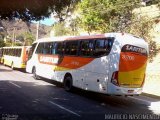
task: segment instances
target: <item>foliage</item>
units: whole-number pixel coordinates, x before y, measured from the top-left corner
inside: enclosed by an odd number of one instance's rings
[[[16,35],[16,40],[21,40],[19,41],[24,42],[24,36],[22,35],[18,35],[17,37]]]
[[[153,28],[154,23],[155,25],[155,21],[154,19],[150,19],[150,20],[146,17],[145,16],[141,16],[140,18],[139,16],[139,20],[136,16],[132,21],[132,22],[128,28],[127,28],[129,33],[131,33],[146,40],[148,42],[149,46],[149,62],[152,62],[154,57],[155,57],[160,49],[157,46],[155,41],[153,41],[153,37],[150,33]]]
[[[32,36],[34,35],[29,32],[27,32],[23,34],[24,38],[24,45],[28,45],[28,46],[32,45],[32,44],[35,40],[35,36]]]
[[[4,40],[0,40],[0,47],[4,47],[5,45]]]
[[[137,18],[137,16],[133,19],[132,20],[132,21],[130,25],[126,28],[126,31],[133,34],[146,40],[146,41],[150,41],[152,39],[152,35],[151,37],[150,32],[153,27],[154,21],[150,20],[146,17],[144,16],[140,16],[142,17]]]
[[[60,22],[65,22],[66,19],[71,17],[73,13],[75,10],[76,6],[79,1],[82,1],[80,0],[71,0],[75,2],[71,2],[73,3],[71,4],[66,7],[64,7],[58,11],[54,14],[54,18],[57,18],[57,21]]]
[[[141,0],[94,0],[83,0],[82,2],[78,4],[78,6],[81,10],[81,15],[80,19],[81,21],[79,25],[80,26],[86,31],[90,34],[90,33],[95,32],[103,33],[108,32],[124,32],[131,33],[137,36],[145,39],[149,44],[149,49],[150,47],[149,54],[149,59],[151,62],[153,58],[157,53],[159,49],[157,48],[156,43],[151,39],[153,38],[150,34],[151,29],[153,29],[154,20],[148,19],[147,17],[143,16],[138,16],[140,15],[134,13],[133,10],[141,6]],[[160,2],[155,0],[150,4],[154,4],[158,2]]]
[[[156,56],[159,51],[160,53],[160,48],[157,47],[156,42],[151,40],[150,42],[149,40],[149,62],[152,62],[154,57]]]
[[[140,0],[93,0],[84,0],[78,4],[82,12],[81,13],[82,17],[81,20],[81,24],[84,29],[89,33],[93,31],[98,31],[102,33],[106,32],[123,31],[123,30],[131,21],[133,13],[132,12],[133,9],[140,6]]]
[[[158,0],[150,0],[145,4],[149,6],[150,5],[156,4],[160,4],[160,1]]]
[[[16,41],[13,41],[10,36],[6,41],[6,45],[4,46],[21,46],[25,45],[28,46],[32,45],[32,44],[35,39],[35,38],[30,32],[26,32],[22,34],[21,34],[16,37]],[[17,41],[18,40],[20,41]]]
[[[69,31],[65,26],[65,22],[59,22],[61,23],[56,23],[53,27],[54,32],[54,36],[63,36],[68,34],[69,32]]]
[[[23,46],[23,44],[18,42],[16,42],[12,44],[14,45],[12,46]]]
[[[69,33],[71,35],[79,35],[79,29],[80,25],[79,27],[80,19],[78,17],[73,19],[72,19],[69,25],[70,30]]]
[[[16,18],[21,19],[25,21],[37,20],[44,19],[44,17],[49,17],[52,12],[54,12],[58,14],[60,14],[62,9],[63,10],[66,7],[70,6],[72,4],[76,3],[78,0],[45,0],[14,0],[10,1],[6,0],[1,0],[0,3],[0,18],[3,19],[14,19]]]

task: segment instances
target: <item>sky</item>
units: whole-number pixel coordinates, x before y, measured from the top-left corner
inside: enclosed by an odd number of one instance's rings
[[[40,24],[44,24],[50,26],[54,24],[55,23],[54,19],[50,17],[51,18],[45,18],[45,19],[40,21]],[[37,23],[37,21],[32,21],[33,23]]]
[[[56,22],[52,19],[54,18],[45,18],[45,19],[40,21],[41,24],[44,24],[50,26],[54,24]]]

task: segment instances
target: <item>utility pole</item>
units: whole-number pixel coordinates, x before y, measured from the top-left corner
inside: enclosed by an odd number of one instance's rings
[[[38,40],[39,32],[39,27],[40,21],[38,21],[37,24],[37,29],[36,36],[36,40]]]
[[[13,27],[13,31],[12,42],[12,46],[14,46],[15,40],[15,26]]]

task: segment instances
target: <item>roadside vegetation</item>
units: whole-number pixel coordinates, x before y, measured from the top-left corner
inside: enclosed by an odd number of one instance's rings
[[[66,21],[57,21],[57,22],[53,27],[54,33],[55,36],[70,35],[79,35],[82,33],[94,34],[97,33],[118,32],[123,32],[130,33],[138,37],[140,37],[146,40],[149,44],[149,49],[150,47],[149,54],[149,61],[152,62],[154,55],[155,57],[160,50],[153,39],[152,34],[151,36],[150,32],[153,28],[153,26],[156,22],[156,21],[160,19],[160,16],[151,19],[144,15],[138,14],[135,13],[134,10],[144,6],[141,0],[89,0],[84,0],[73,6],[71,7],[74,8],[74,9],[68,18],[68,20],[66,16]],[[159,5],[160,3],[158,0],[153,0],[149,2],[148,1],[147,6],[155,4]],[[59,27],[62,25],[63,23],[63,27]]]
[[[34,20],[38,20],[43,19],[53,13],[57,21],[53,26],[53,31],[54,36],[77,35],[84,33],[91,34],[99,33],[114,32],[123,32],[130,33],[138,37],[144,38],[149,44],[150,51],[149,57],[151,62],[153,58],[160,50],[157,45],[153,40],[153,36],[151,36],[150,32],[153,28],[156,21],[160,19],[160,16],[156,16],[155,18],[149,19],[145,16],[140,14],[136,14],[135,9],[142,7],[147,5],[142,4],[142,0],[68,0],[64,1],[60,0],[59,1],[49,0],[42,1],[37,0],[33,0],[33,3],[26,1],[21,2],[21,4],[12,2],[9,3],[5,1],[0,6],[3,5],[5,9],[0,9],[1,19],[11,20],[16,19],[20,19],[28,23]],[[18,45],[31,45],[35,38],[32,34],[28,33],[24,33],[16,37],[21,40],[23,44],[15,44]],[[156,5],[160,8],[160,0],[152,0],[147,3],[148,6],[152,5]],[[0,40],[0,46],[8,46],[13,45],[13,40],[11,40],[5,44]],[[6,8],[9,8],[6,12]],[[15,1],[21,1],[17,0]]]

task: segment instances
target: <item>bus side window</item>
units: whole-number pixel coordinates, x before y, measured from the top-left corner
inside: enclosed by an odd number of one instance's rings
[[[28,49],[28,53],[29,51],[28,56],[28,60],[31,59],[31,58],[36,47],[37,43],[33,43],[35,44],[32,44],[32,47]]]
[[[107,39],[105,44],[108,51],[107,52],[109,53],[111,49],[113,44],[114,38],[109,38]]]
[[[52,55],[56,54],[56,48],[55,50],[56,46],[56,42],[53,42],[51,46],[51,54],[54,54]]]
[[[78,47],[78,41],[68,41],[64,44],[66,44],[65,54],[68,55],[77,55]]]
[[[43,51],[43,43],[39,43],[36,51],[37,54],[42,54],[43,53],[42,49]]]
[[[22,48],[20,48],[19,51],[19,57],[20,57],[22,52]]]
[[[0,47],[0,58],[2,55],[2,49]]]
[[[18,56],[18,49],[15,49],[15,56]]]
[[[21,56],[21,49],[19,48],[15,50],[17,50],[17,52],[16,56],[19,57]]]
[[[94,56],[101,56],[106,54],[105,41],[106,40],[101,39],[103,40],[100,39],[98,40],[96,40],[95,47]]]
[[[95,43],[95,47],[94,54],[95,57],[106,55],[108,55],[112,47],[113,42],[113,38],[108,38],[106,39],[97,39]]]
[[[53,43],[49,42],[47,42],[43,44],[43,48],[42,53],[45,54],[51,54],[51,44]]]
[[[82,56],[92,56],[93,55],[94,41],[95,40],[88,41],[90,40],[83,40],[85,41],[81,41],[80,54]]]
[[[63,50],[64,46],[63,47],[63,42],[55,42],[54,47],[52,51],[52,55],[54,51],[55,55],[56,54],[62,55],[63,54]]]

